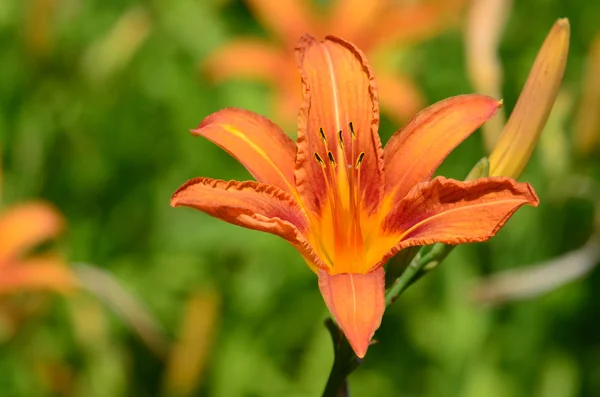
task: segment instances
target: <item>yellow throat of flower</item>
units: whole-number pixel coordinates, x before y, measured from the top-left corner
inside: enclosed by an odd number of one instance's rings
[[[352,122],[350,122],[346,134],[340,129],[337,135],[337,143],[328,142],[322,127],[319,131],[326,156],[314,153],[315,160],[320,166],[322,170],[327,192],[327,198],[321,215],[312,217],[311,224],[316,232],[314,238],[319,255],[328,266],[330,274],[347,273],[366,273],[370,267],[366,259],[370,233],[372,223],[362,207],[363,195],[360,184],[361,178],[361,166],[365,158],[365,152],[356,153],[356,135]]]

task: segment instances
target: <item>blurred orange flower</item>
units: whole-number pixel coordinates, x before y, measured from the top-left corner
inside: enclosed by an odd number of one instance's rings
[[[531,186],[506,177],[493,177],[464,182],[438,177],[431,180],[433,173],[449,152],[496,112],[501,103],[484,95],[462,95],[444,100],[424,110],[393,136],[383,150],[378,133],[379,121],[378,90],[370,67],[362,52],[350,43],[331,36],[321,43],[309,36],[303,36],[296,51],[303,89],[303,104],[300,111],[297,143],[293,142],[279,127],[260,115],[240,109],[224,109],[207,117],[193,133],[207,138],[231,154],[247,168],[257,181],[229,182],[202,177],[191,179],[174,193],[170,205],[191,207],[236,225],[277,235],[289,241],[301,254],[319,279],[319,286],[325,302],[359,357],[364,356],[375,330],[379,327],[385,307],[383,266],[388,259],[404,248],[441,242],[451,244],[485,241],[495,234],[517,209],[524,204],[537,205],[538,200]]]
[[[74,287],[76,283],[75,278],[57,254],[33,255],[31,251],[40,244],[57,237],[63,228],[64,222],[58,211],[48,204],[36,201],[16,205],[6,209],[0,213],[0,295],[13,292],[27,290],[48,290],[60,292],[66,291]]]
[[[63,221],[57,211],[47,204],[39,202],[32,202],[11,207],[0,215],[0,294],[24,290],[43,289],[63,292],[75,286],[75,279],[62,260],[57,255],[33,256],[27,256],[28,251],[40,243],[56,237],[62,229]]]
[[[331,34],[348,39],[371,56],[381,86],[379,94],[383,111],[399,123],[405,121],[423,107],[425,102],[422,92],[409,77],[396,70],[386,52],[399,44],[408,45],[423,41],[437,34],[453,23],[464,7],[465,0],[396,1],[390,0],[377,0],[367,1],[355,0],[333,1],[326,14],[312,7],[310,2],[299,0],[246,0],[250,9],[268,30],[276,37],[277,43],[268,42],[264,40],[248,38],[238,39],[220,48],[210,55],[203,65],[210,78],[218,82],[233,78],[244,78],[255,79],[272,84],[275,90],[275,95],[273,100],[275,117],[285,124],[296,120],[300,99],[300,83],[297,78],[295,65],[291,54],[298,37],[306,33],[321,37]]]

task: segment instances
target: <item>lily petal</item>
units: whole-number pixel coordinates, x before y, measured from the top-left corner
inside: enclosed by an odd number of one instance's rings
[[[49,256],[50,257],[33,258],[18,262],[12,262],[0,268],[0,294],[26,290],[38,290],[42,289],[57,292],[67,292],[75,288],[78,283],[75,276],[62,260],[57,257]]]
[[[309,229],[309,222],[307,216],[298,203],[292,196],[276,186],[250,181],[245,182],[216,180],[209,178],[200,177],[189,180],[172,195],[171,202],[172,207],[185,206],[193,208],[230,223],[250,229],[271,233],[281,237],[285,239],[298,249],[305,259],[318,267],[326,267],[316,255],[305,237]]]
[[[510,178],[500,177],[484,178],[468,182],[464,182],[438,177],[432,181],[419,184],[401,201],[391,211],[382,222],[383,232],[396,239],[396,244],[377,265],[383,265],[387,259],[403,248],[419,245],[428,245],[438,242],[455,245],[465,243],[486,241],[494,235],[506,222],[518,208],[525,204],[537,206],[539,201],[532,187],[527,183],[519,183]]]
[[[330,15],[328,19],[329,32],[334,32],[335,35],[339,37],[353,38],[354,44],[361,48],[365,48],[362,44],[361,40],[368,40],[369,34],[359,34],[372,28],[373,23],[379,20],[379,16],[382,12],[388,0],[373,0],[366,2],[362,0],[333,0],[331,7]]]
[[[384,269],[380,268],[370,273],[364,274],[347,273],[335,275],[329,275],[325,270],[319,270],[319,288],[326,304],[338,324],[344,332],[350,344],[359,358],[364,358],[373,334],[379,328],[385,308],[384,285]]]
[[[276,186],[291,194],[295,194],[294,179],[294,172],[296,152],[296,145],[280,128],[265,117],[246,110],[234,108],[226,108],[210,115],[203,120],[196,130],[192,130],[193,134],[205,137],[225,150],[243,164],[257,181]]]
[[[248,5],[258,19],[283,41],[283,44],[290,47],[294,45],[298,37],[307,32],[315,31],[315,26],[311,23],[314,19],[313,9],[309,8],[309,3],[301,0],[280,0],[276,1],[268,0],[247,0]]]
[[[218,82],[236,78],[244,78],[256,80],[266,83],[273,89],[272,108],[274,116],[273,120],[284,127],[292,121],[291,127],[296,127],[296,120],[301,99],[301,86],[294,61],[288,52],[262,40],[246,39],[238,39],[217,49],[204,60],[201,66],[204,73],[211,79]]]
[[[332,153],[338,163],[343,164],[347,162],[352,170],[360,153],[364,152],[361,165],[360,184],[363,201],[362,207],[368,211],[374,211],[381,201],[383,176],[383,152],[378,134],[379,114],[377,90],[371,70],[362,52],[351,44],[335,37],[328,36],[323,42],[319,42],[309,35],[302,37],[296,50],[303,88],[304,100],[299,116],[298,149],[296,172],[296,184],[303,201],[308,204],[310,209],[320,212],[326,193],[326,187],[322,167],[315,159],[314,153],[318,153],[323,159],[328,159],[328,150]],[[321,128],[326,138],[325,143],[320,134]]]
[[[203,63],[203,68],[211,78],[217,81],[221,81],[233,78],[246,77],[271,82],[275,76],[279,75],[283,69],[289,69],[288,55],[285,52],[264,41],[256,40],[245,39],[233,41],[219,48],[208,56],[208,57]]]
[[[403,128],[395,133],[384,148],[385,170],[385,193],[392,203],[400,200],[418,183],[428,180],[448,154],[482,124],[494,115],[502,103],[490,97],[476,94],[472,95],[460,95],[438,102],[419,113]]]
[[[408,120],[420,110],[424,108],[425,100],[422,92],[412,80],[395,72],[387,71],[378,71],[377,77],[379,94],[382,110],[400,124]]]
[[[33,248],[35,245],[57,236],[63,228],[63,220],[55,209],[46,203],[38,202],[23,204],[11,208],[0,217],[0,267],[12,260],[15,260],[28,249]]]
[[[454,2],[438,1],[433,4],[429,1],[424,4],[415,4],[407,2],[409,4],[393,6],[377,20],[370,31],[368,41],[363,44],[365,49],[375,47],[380,48],[396,44],[409,44],[419,42],[430,38],[454,23],[467,2],[462,0]]]

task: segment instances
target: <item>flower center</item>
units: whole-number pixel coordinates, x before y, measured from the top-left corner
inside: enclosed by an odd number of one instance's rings
[[[314,157],[321,168],[326,186],[327,196],[326,205],[323,212],[323,216],[319,222],[319,241],[323,259],[330,266],[330,270],[336,273],[365,271],[365,243],[361,226],[361,206],[362,198],[360,182],[361,165],[365,157],[364,151],[357,154],[356,133],[351,121],[348,126],[349,136],[345,141],[343,131],[339,130],[337,136],[337,145],[333,146],[327,139],[323,129],[319,129],[325,156],[315,152]]]

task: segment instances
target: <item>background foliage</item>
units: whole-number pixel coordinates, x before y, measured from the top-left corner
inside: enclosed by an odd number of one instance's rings
[[[198,64],[212,51],[238,35],[268,36],[239,1],[171,0],[5,0],[0,3],[0,125],[4,205],[39,197],[54,203],[67,218],[68,229],[57,244],[71,263],[91,263],[107,272],[98,274],[81,264],[72,266],[89,287],[68,296],[31,293],[2,297],[0,323],[0,396],[299,396],[320,394],[332,361],[331,341],[322,323],[326,313],[314,277],[292,247],[276,237],[235,227],[188,209],[171,209],[168,198],[183,181],[201,175],[224,179],[249,179],[247,172],[217,146],[188,134],[206,115],[226,106],[239,106],[269,115],[269,86],[240,80],[215,85],[206,80]],[[542,200],[539,209],[523,208],[490,243],[458,247],[441,267],[416,284],[388,311],[364,364],[349,380],[354,395],[425,396],[600,396],[600,275],[598,271],[542,297],[490,307],[474,302],[472,290],[478,279],[495,272],[547,260],[583,245],[593,231],[593,206],[589,199],[573,196],[565,170],[600,183],[598,151],[585,157],[573,150],[576,133],[572,119],[577,112],[588,51],[599,30],[600,3],[593,1],[532,0],[515,2],[500,50],[505,76],[503,88],[506,111],[512,108],[541,42],[557,17],[569,17],[572,26],[571,49],[563,86],[564,117],[552,119],[541,143],[521,180],[532,182]],[[403,66],[425,91],[429,103],[455,94],[472,92],[465,70],[462,32],[457,28],[399,54]],[[476,134],[455,150],[438,173],[460,179],[483,154],[481,137]],[[384,117],[381,132],[384,143],[398,127]],[[111,294],[113,283],[119,283],[125,291]]]

